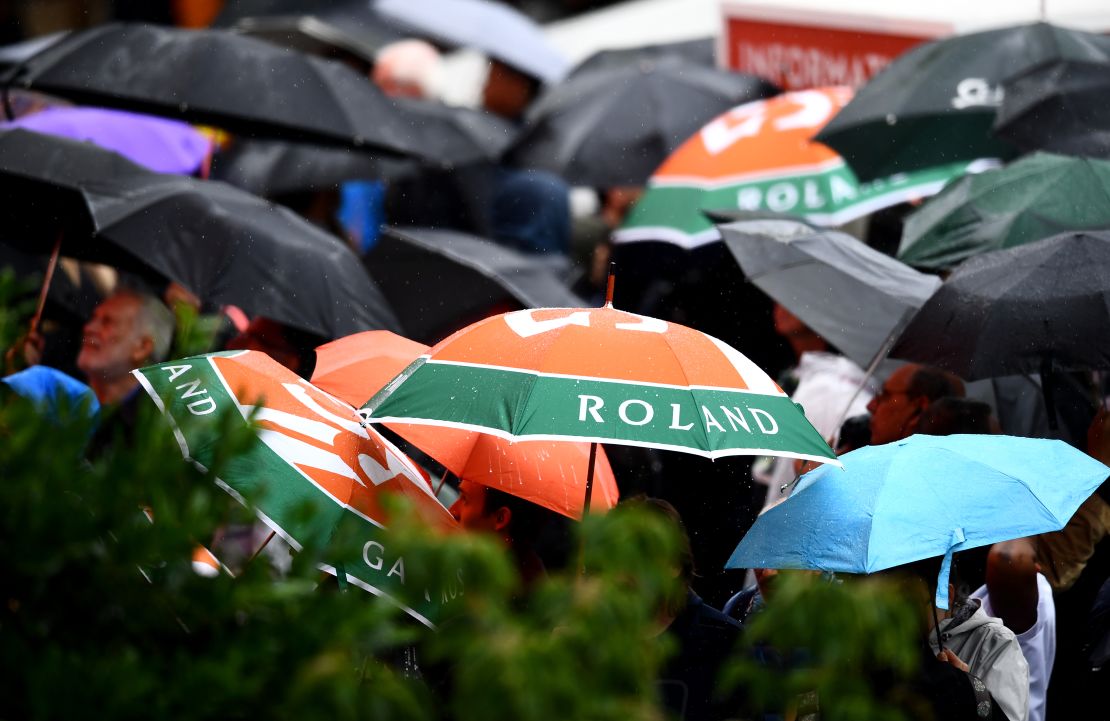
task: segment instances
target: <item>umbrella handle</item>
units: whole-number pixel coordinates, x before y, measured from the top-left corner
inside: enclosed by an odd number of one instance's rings
[[[31,320],[29,333],[33,335],[37,331],[43,313],[49,290],[58,262],[64,233],[59,232],[55,242],[40,291],[36,310]]]
[[[594,479],[595,471],[595,463],[598,443],[592,442],[590,448],[588,463],[587,476],[582,516],[583,520],[589,512],[591,503]]]

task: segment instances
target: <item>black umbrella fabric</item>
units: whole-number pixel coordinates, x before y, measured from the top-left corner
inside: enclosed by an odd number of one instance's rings
[[[366,263],[400,317],[409,338],[432,345],[460,327],[496,312],[536,307],[582,307],[584,302],[566,288],[556,275],[567,268],[562,258],[523,254],[472,235],[451,231],[415,228],[386,228],[366,258]]]
[[[1110,230],[1063,234],[1015,248],[983,254],[964,262],[914,316],[891,351],[892,357],[940,366],[970,380],[1041,371],[1047,368],[1072,369],[1110,368]]]
[[[674,150],[710,120],[737,105],[776,94],[779,89],[759,77],[705,67],[677,56],[669,56],[580,74],[549,90],[527,113],[525,127],[507,157],[515,165],[553,171],[573,184],[597,187],[643,186],[652,173]]]
[[[851,101],[814,137],[842,155],[862,182],[905,172],[964,160],[1013,157],[1015,146],[994,136],[991,131],[1002,96],[1001,83],[1009,74],[1041,62],[1043,24],[1030,24],[962,35],[922,44],[900,56],[858,91]]]
[[[154,173],[95,146],[14,129],[0,134],[0,189],[6,201],[0,205],[0,231],[5,242],[41,255],[49,253],[59,232],[63,236],[62,255],[110,264],[124,269],[176,281],[213,306],[234,304],[250,315],[262,315],[297,328],[332,338],[369,329],[401,330],[385,299],[347,246],[288,211],[222,183]]]
[[[231,27],[234,32],[263,40],[279,46],[295,49],[309,54],[350,63],[365,71],[374,65],[377,52],[383,47],[404,37],[398,32],[385,26],[350,27],[340,19],[332,20],[312,15],[281,15],[244,18]]]
[[[382,93],[369,80],[343,65],[225,31],[172,29],[140,24],[109,24],[70,34],[3,76],[14,87],[39,91],[77,102],[165,116],[221,127],[235,134],[337,144],[421,158],[441,164],[456,160],[442,154],[443,148],[427,145],[444,131],[434,110],[418,117]]]
[[[391,158],[376,158],[370,155],[349,149],[279,141],[257,140],[235,140],[229,147],[222,149],[213,157],[210,178],[226,182],[253,194],[268,197],[296,193],[337,189],[340,184],[351,180],[382,179],[411,171],[413,162]]]
[[[569,75],[568,79],[593,71],[625,67],[645,61],[655,61],[665,57],[678,57],[704,67],[715,67],[715,39],[707,37],[690,40],[625,48],[602,50],[591,55],[574,67]]]
[[[1003,84],[1004,97],[996,118],[995,133],[1025,150],[1043,150],[1065,154],[1110,157],[1110,116],[1107,112],[1107,98],[1110,94],[1110,38],[1103,35],[1063,29],[1048,25],[1039,25],[1033,41],[1043,46],[1034,53],[1041,61],[1007,78]]]

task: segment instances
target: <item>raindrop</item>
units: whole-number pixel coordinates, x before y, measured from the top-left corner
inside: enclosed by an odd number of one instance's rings
[[[886,122],[889,126],[894,126],[897,122],[897,116],[893,114],[887,114],[885,118]]]

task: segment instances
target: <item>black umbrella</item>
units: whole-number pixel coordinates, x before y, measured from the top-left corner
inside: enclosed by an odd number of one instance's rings
[[[225,31],[182,30],[137,24],[109,24],[70,34],[7,73],[4,80],[16,87],[44,92],[78,102],[167,116],[217,126],[237,134],[340,144],[416,157],[447,164],[456,163],[455,148],[438,139],[451,132],[451,115],[437,109],[414,114],[411,103],[402,103],[386,96],[365,77],[343,65]],[[463,160],[473,151],[462,148]]]
[[[558,274],[566,270],[566,259],[523,254],[480,238],[459,232],[416,228],[387,228],[365,259],[383,292],[397,310],[409,338],[433,345],[449,333],[495,312],[538,307],[581,307],[585,304],[559,280]]]
[[[280,141],[258,140],[235,140],[229,147],[222,149],[213,157],[210,178],[223,181],[254,194],[269,197],[288,194],[336,189],[340,184],[351,180],[378,179],[395,176],[411,170],[413,164],[408,161],[390,158],[379,158],[349,149]]]
[[[235,32],[260,39],[284,47],[290,48],[325,58],[344,61],[365,72],[374,65],[377,52],[383,47],[404,37],[401,33],[383,25],[352,28],[345,23],[311,15],[279,15],[245,18],[235,23],[230,29]]]
[[[705,67],[716,67],[715,50],[716,42],[714,38],[709,37],[675,42],[597,51],[576,65],[569,75],[567,79],[598,70],[616,68],[637,64],[643,61],[653,61],[665,57],[676,56]]]
[[[891,351],[890,356],[943,367],[969,380],[1041,371],[1047,368],[1072,369],[1110,368],[1110,230],[1062,234],[1026,245],[976,256],[961,264],[912,319]]]
[[[863,182],[908,171],[979,158],[1009,158],[1016,152],[1012,145],[994,136],[991,131],[1002,96],[1001,83],[1006,76],[1042,61],[1044,24],[1030,24],[955,36],[917,46],[896,59],[858,91],[854,98],[815,137],[841,154]]]
[[[1043,46],[1034,53],[1041,61],[1007,78],[1003,83],[1004,97],[996,118],[995,133],[1025,150],[1047,150],[1066,154],[1110,157],[1110,115],[1107,111],[1107,98],[1110,94],[1110,37],[1040,24],[1036,29],[1036,39]]]
[[[604,187],[643,185],[662,161],[709,120],[739,104],[775,94],[778,88],[758,77],[701,66],[677,56],[668,55],[654,59],[580,74],[549,90],[528,112],[525,127],[508,156],[510,161],[521,166],[551,170],[574,184]]]
[[[6,201],[0,205],[0,228],[4,241],[39,254],[49,253],[60,232],[62,255],[104,263],[177,282],[211,305],[235,304],[249,314],[263,316],[322,336],[337,337],[368,329],[399,329],[398,323],[384,298],[346,245],[288,211],[222,183],[154,173],[95,146],[14,129],[0,134],[0,189]]]
[[[229,147],[219,151],[213,159],[210,177],[228,182],[252,193],[267,196],[334,188],[346,181],[364,179],[389,179],[418,174],[423,166],[413,159],[368,154],[350,149],[276,140],[236,139]],[[517,132],[512,124],[490,113],[425,101],[398,98],[393,101],[417,118],[431,116],[440,131],[429,138],[425,147],[429,154],[453,159],[452,165],[461,166],[497,160]]]

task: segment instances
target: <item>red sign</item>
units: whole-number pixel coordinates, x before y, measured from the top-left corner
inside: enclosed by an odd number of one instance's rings
[[[730,69],[756,74],[768,79],[789,91],[817,87],[843,85],[858,87],[862,85],[898,55],[917,44],[934,38],[929,35],[896,34],[835,27],[793,24],[783,21],[771,21],[729,15],[724,18],[724,40],[725,64]]]

